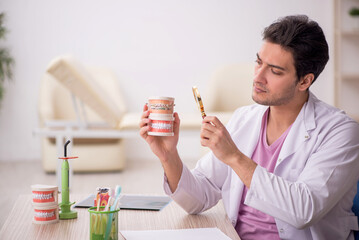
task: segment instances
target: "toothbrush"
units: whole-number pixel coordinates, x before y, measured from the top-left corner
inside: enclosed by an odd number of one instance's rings
[[[104,211],[108,211],[110,207],[112,199],[111,195],[108,200],[107,205],[105,207]]]
[[[111,205],[110,210],[111,211],[112,211],[116,210],[116,206],[120,197],[121,190],[122,190],[121,186],[117,185],[115,191],[115,200],[113,204]],[[103,239],[108,240],[110,234],[112,223],[112,221],[113,213],[110,213],[108,219],[106,230],[105,237],[105,238]]]
[[[115,201],[113,205],[112,205],[110,209],[111,209],[111,211],[115,210],[117,202],[119,201],[120,195],[122,189],[120,185],[117,185],[115,191]]]
[[[98,195],[97,200],[97,211],[101,210],[100,209],[100,203],[101,199]]]
[[[120,201],[118,201],[115,206],[115,209],[113,210],[117,210],[120,209]]]

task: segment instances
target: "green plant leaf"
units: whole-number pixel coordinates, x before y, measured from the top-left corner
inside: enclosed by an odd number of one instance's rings
[[[358,16],[359,18],[359,8],[356,8],[354,7],[349,10],[349,14],[352,16]]]
[[[4,94],[4,90],[3,83],[6,79],[10,80],[13,78],[13,74],[12,70],[15,64],[14,60],[11,56],[9,50],[5,48],[0,48],[0,100],[3,98]],[[2,12],[1,14],[0,12],[0,40],[1,40],[5,39],[7,32],[7,30],[4,25],[5,15],[6,14]]]
[[[0,86],[0,102],[2,100],[4,92],[4,89],[1,83]]]
[[[7,31],[5,27],[3,25],[4,20],[5,16],[5,14],[4,13],[0,13],[0,39],[6,38],[5,37]]]
[[[14,64],[14,61],[10,55],[9,51],[7,49],[1,48],[0,49],[0,82],[4,82],[6,78],[11,79],[12,79],[13,75],[12,68]]]

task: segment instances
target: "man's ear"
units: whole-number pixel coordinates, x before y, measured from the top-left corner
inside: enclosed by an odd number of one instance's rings
[[[312,83],[314,79],[314,74],[312,73],[310,73],[301,78],[301,80],[299,82],[299,90],[301,91],[305,91],[309,88]]]

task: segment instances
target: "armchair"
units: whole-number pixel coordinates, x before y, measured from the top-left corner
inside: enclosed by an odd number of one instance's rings
[[[96,123],[103,121],[105,119],[109,126],[107,128],[113,129],[118,127],[123,114],[126,110],[122,95],[118,85],[117,80],[111,71],[103,68],[87,67],[83,67],[71,57],[60,57],[52,62],[47,71],[43,76],[40,89],[39,106],[39,120],[41,128],[45,128],[49,122],[77,122],[85,124],[89,122]],[[86,138],[72,138],[72,149],[75,154],[80,157],[72,162],[71,167],[73,171],[81,172],[86,171],[107,171],[122,170],[125,166],[124,140],[117,137],[111,138],[90,137]],[[68,81],[68,84],[75,84],[68,80],[72,77],[78,79],[85,78],[87,84],[92,84],[97,87],[88,88],[95,92],[91,93],[94,99],[83,99],[89,96],[84,95],[82,99],[90,103],[81,105],[83,112],[82,116],[86,118],[79,122],[78,113],[79,109],[75,109],[74,101],[78,101],[58,78],[64,81]],[[46,172],[54,172],[58,166],[56,160],[59,150],[56,144],[56,137],[42,137],[42,163],[43,167]],[[83,128],[88,127],[80,124],[77,128]],[[84,84],[78,90],[82,91],[86,85]],[[91,106],[91,102],[96,105]],[[103,110],[107,107],[107,111]]]
[[[209,96],[205,99],[206,101],[206,109],[210,112],[231,113],[239,107],[253,104],[254,102],[252,99],[252,89],[254,68],[254,64],[248,63],[242,63],[240,64],[234,64],[225,66],[219,69],[214,73],[213,77],[210,82],[207,94],[205,95]]]

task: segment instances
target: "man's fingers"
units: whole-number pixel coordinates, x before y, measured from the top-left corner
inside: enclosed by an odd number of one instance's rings
[[[139,121],[140,132],[139,132],[141,137],[145,138],[149,135],[147,133],[149,130],[149,123],[152,121],[148,118],[149,114],[148,107],[146,103],[143,108],[143,114],[142,112],[140,123]]]
[[[149,126],[145,126],[141,128],[140,131],[140,136],[144,138],[146,138],[148,136],[148,132],[150,127]]]
[[[141,116],[141,120],[143,118],[148,118],[149,114],[150,114],[149,111],[144,111]]]
[[[174,119],[173,129],[175,134],[179,133],[180,123],[180,121],[179,116],[177,112],[175,112],[173,116],[174,116],[175,120]]]
[[[200,142],[203,147],[208,147],[210,142],[210,140],[206,138],[201,138]]]
[[[216,131],[216,126],[215,126],[210,123],[204,122],[206,123],[203,123],[201,128],[203,129],[201,130],[206,130],[213,133]]]
[[[141,128],[148,125],[151,121],[149,118],[142,118],[139,123],[139,127]]]
[[[148,108],[146,104],[145,104],[143,108],[143,111],[141,115],[141,119],[139,123],[140,128],[142,128],[142,127],[147,125],[150,121],[148,118],[149,114]]]
[[[211,131],[206,130],[208,129],[202,129],[201,133],[200,134],[201,140],[203,138],[208,139],[212,136],[211,135],[213,136],[213,132]]]
[[[214,116],[206,116],[203,120],[202,122],[204,123],[208,123],[215,126],[216,127],[224,127],[224,126],[218,118]]]

